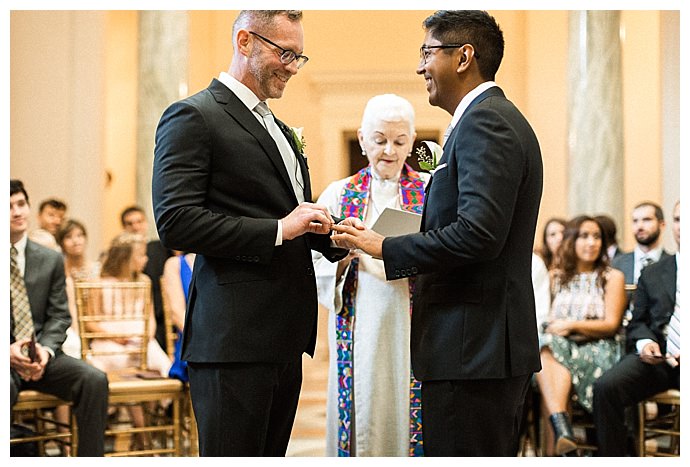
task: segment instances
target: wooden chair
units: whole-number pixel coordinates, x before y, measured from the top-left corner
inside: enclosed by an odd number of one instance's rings
[[[179,380],[162,377],[156,372],[149,371],[147,367],[147,357],[149,341],[152,331],[151,327],[152,305],[151,284],[147,282],[126,282],[105,281],[101,282],[80,282],[75,284],[75,291],[83,360],[93,363],[100,360],[100,365],[109,359],[117,359],[117,365],[111,363],[112,370],[106,368],[109,382],[109,404],[117,408],[136,405],[146,406],[151,405],[159,406],[164,401],[171,401],[172,417],[145,416],[145,426],[135,428],[130,422],[118,427],[110,425],[105,434],[118,439],[124,437],[128,439],[140,433],[162,435],[163,443],[135,450],[115,448],[114,452],[108,452],[106,456],[174,455],[179,456],[181,451],[180,432],[180,411],[185,389]],[[133,346],[110,348],[114,339],[127,339]]]
[[[181,427],[182,433],[183,454],[192,457],[197,457],[199,454],[198,439],[198,434],[196,422],[191,401],[191,397],[189,387],[189,383],[184,383],[184,395],[182,403]],[[174,355],[175,347],[178,336],[172,321],[172,311],[170,308],[170,301],[167,292],[167,285],[163,276],[160,277],[160,284],[162,301],[164,316],[164,321],[166,328],[166,336],[167,352],[171,359],[174,359]]]
[[[680,456],[680,391],[676,389],[671,389],[655,395],[638,404],[638,454],[642,457],[652,456],[663,457],[675,457]],[[647,409],[647,403],[666,404],[671,405],[671,412],[657,417],[651,417]],[[660,437],[668,437],[668,447],[659,443]],[[653,445],[656,448],[650,449]]]
[[[10,447],[26,443],[37,443],[39,456],[47,456],[46,443],[53,441],[63,453],[63,446],[70,446],[69,456],[77,456],[78,433],[75,416],[70,412],[70,422],[66,424],[58,421],[52,416],[56,408],[60,406],[71,406],[71,403],[48,394],[33,390],[23,390],[19,392],[17,403],[12,408],[12,414],[13,422],[31,429],[36,435],[23,437],[10,438]]]

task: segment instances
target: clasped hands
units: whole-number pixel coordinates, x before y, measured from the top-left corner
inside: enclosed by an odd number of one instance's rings
[[[17,372],[22,379],[26,381],[39,381],[43,376],[46,365],[50,358],[50,354],[38,343],[36,343],[36,353],[38,358],[36,362],[31,362],[31,359],[22,352],[23,348],[28,345],[30,338],[25,338],[10,344],[10,367]]]
[[[676,355],[667,354],[663,355],[660,350],[659,344],[655,342],[648,342],[642,349],[639,355],[640,359],[645,363],[653,365],[659,364],[665,362],[674,367],[680,365],[680,354]]]
[[[304,202],[282,219],[283,239],[290,240],[306,233],[325,234],[332,233],[331,238],[338,247],[349,249],[359,249],[375,258],[382,258],[382,244],[385,237],[365,227],[364,223],[356,218],[347,218],[336,225],[326,206]]]

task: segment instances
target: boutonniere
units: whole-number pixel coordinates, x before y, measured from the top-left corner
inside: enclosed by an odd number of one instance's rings
[[[302,156],[306,158],[304,151],[306,146],[306,142],[303,135],[303,127],[297,128],[293,127],[289,129],[291,130],[292,137],[296,147]]]
[[[443,154],[443,150],[440,145],[432,141],[422,141],[422,145],[416,149],[416,152],[420,168],[433,174]]]

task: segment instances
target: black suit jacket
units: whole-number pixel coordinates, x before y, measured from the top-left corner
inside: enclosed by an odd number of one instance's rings
[[[619,270],[623,272],[625,277],[625,284],[634,284],[634,251],[622,254],[616,256],[611,262],[612,267]],[[660,257],[660,260],[670,255],[664,250],[662,250]]]
[[[677,268],[675,255],[666,255],[656,263],[647,266],[642,272],[638,281],[632,318],[626,329],[626,335],[629,347],[633,348],[636,341],[642,339],[651,339],[658,343],[663,354],[666,350],[666,339],[664,331],[674,311],[676,291]]]
[[[298,204],[282,158],[274,141],[254,115],[225,85],[214,79],[208,88],[169,107],[163,114],[157,129],[153,175],[153,205],[160,239],[167,248],[197,253],[190,290],[183,340],[183,359],[193,362],[271,362],[292,361],[303,352],[314,354],[317,319],[316,286],[310,248],[317,249],[333,260],[343,257],[347,251],[329,249],[330,236],[304,235],[276,247],[277,221],[292,211]],[[312,199],[307,163],[295,148],[292,136],[288,138],[299,163],[305,183],[304,196],[308,202]]]
[[[66,331],[71,323],[65,288],[65,280],[64,265],[62,255],[53,250],[44,247],[28,239],[25,254],[26,259],[24,280],[31,309],[37,340],[42,346],[51,348],[55,353],[61,352],[61,347],[66,337]],[[10,312],[10,332],[13,328],[12,314]],[[9,341],[14,342],[14,337],[11,333]]]
[[[542,188],[542,162],[538,141],[528,122],[498,87],[493,87],[485,91],[471,103],[449,137],[439,164],[448,164],[435,172],[428,184],[421,233],[384,239],[383,254],[387,277],[391,279],[419,274],[415,289],[411,336],[412,363],[415,376],[421,380],[500,378],[529,374],[540,369],[534,296],[531,280],[531,255]]]

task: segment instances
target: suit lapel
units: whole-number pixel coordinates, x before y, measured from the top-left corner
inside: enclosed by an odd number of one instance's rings
[[[295,201],[297,203],[293,188],[284,162],[276,143],[268,132],[252,113],[237,96],[218,80],[214,79],[208,89],[213,95],[217,102],[222,105],[226,113],[255,138],[264,151],[272,162]]]
[[[666,260],[663,268],[661,272],[663,288],[669,297],[671,303],[675,304],[676,287],[677,273],[676,261],[675,257],[671,257]]]
[[[39,278],[38,271],[41,271],[42,265],[44,258],[39,248],[30,239],[27,243],[25,253],[25,268],[24,279],[31,308],[35,320],[35,312],[33,304],[36,300],[31,291],[35,290],[35,286],[39,286],[37,282]]]
[[[311,190],[307,160],[302,154],[297,146],[293,136],[292,131],[287,125],[280,120],[276,118],[276,122],[279,127],[285,136],[295,156],[300,168],[305,185],[304,190],[304,195],[305,201],[311,202]]]

